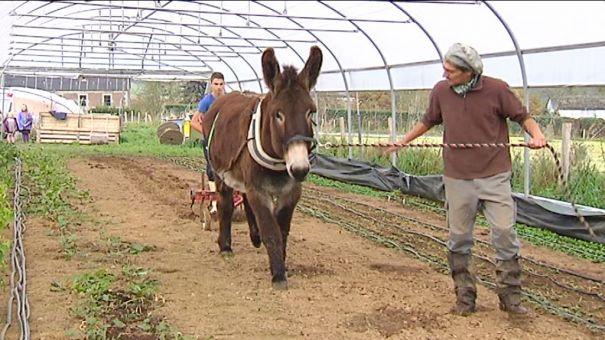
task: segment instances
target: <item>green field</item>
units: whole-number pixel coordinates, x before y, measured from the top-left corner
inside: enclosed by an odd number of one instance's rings
[[[572,152],[575,152],[580,157],[586,157],[593,163],[598,170],[605,172],[605,141],[585,140],[572,140]],[[387,134],[364,134],[361,139],[363,144],[382,143],[387,143],[391,141]],[[432,143],[442,143],[442,136],[429,136],[425,135],[415,140],[413,144]],[[340,142],[340,133],[321,133],[319,136],[322,141]],[[560,157],[561,151],[561,139],[549,140],[549,144],[551,144]],[[523,142],[523,137],[510,136],[511,143],[519,143]],[[523,152],[523,148],[512,148],[513,155]],[[359,137],[355,133],[352,137],[352,143],[358,143]],[[530,150],[534,153],[541,152],[551,153],[546,150]],[[402,137],[400,134],[398,138]]]

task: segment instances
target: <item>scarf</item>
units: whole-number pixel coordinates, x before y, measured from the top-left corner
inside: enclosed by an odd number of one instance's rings
[[[461,96],[463,96],[475,86],[478,80],[479,76],[480,75],[475,75],[470,81],[464,84],[456,85],[452,87],[455,93],[456,93]]]

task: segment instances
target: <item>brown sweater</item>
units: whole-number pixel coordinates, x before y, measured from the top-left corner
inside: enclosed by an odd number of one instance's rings
[[[486,76],[481,76],[476,86],[463,96],[456,94],[445,80],[438,82],[431,92],[429,106],[422,120],[428,128],[440,124],[444,125],[443,143],[509,143],[507,118],[522,124],[530,116],[520,101],[510,89],[506,83],[500,80]],[[460,179],[470,179],[483,178],[511,170],[512,166],[509,148],[495,147],[459,149],[444,148],[444,176]]]

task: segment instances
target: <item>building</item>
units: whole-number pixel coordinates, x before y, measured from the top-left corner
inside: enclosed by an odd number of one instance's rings
[[[85,112],[92,108],[101,106],[122,107],[120,108],[128,107],[130,102],[129,93],[131,85],[130,79],[117,77],[85,76],[72,77],[46,76],[30,76],[6,74],[4,77],[4,87],[24,87],[43,90],[54,93],[76,102]]]
[[[546,105],[546,108],[549,113],[558,113],[561,117],[574,119],[583,118],[598,118],[605,119],[605,98],[594,96],[562,96],[564,97],[549,98]]]

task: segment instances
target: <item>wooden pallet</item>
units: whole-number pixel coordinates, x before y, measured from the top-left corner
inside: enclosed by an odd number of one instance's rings
[[[107,114],[68,114],[64,120],[55,119],[49,112],[40,112],[40,122],[37,131],[37,141],[41,143],[65,143],[94,144],[119,143],[119,137],[121,129],[120,117]]]
[[[87,131],[83,130],[79,131],[61,130],[55,130],[41,129],[37,131],[39,143],[63,143],[96,144],[119,143],[119,133],[104,133]]]

